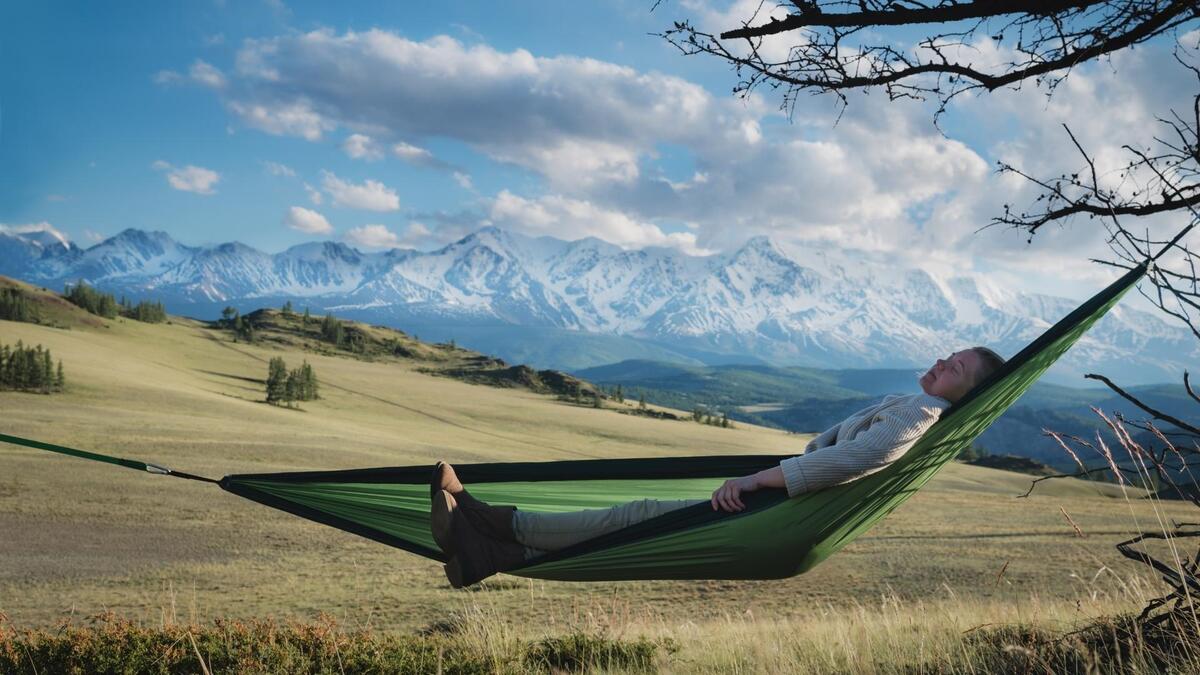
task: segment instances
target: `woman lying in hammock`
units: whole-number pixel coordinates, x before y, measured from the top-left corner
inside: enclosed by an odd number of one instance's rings
[[[431,530],[435,540],[450,558],[444,569],[452,586],[459,588],[523,564],[527,559],[615,531],[667,512],[709,501],[713,508],[734,512],[744,510],[741,494],[763,488],[786,488],[789,497],[845,483],[879,471],[901,457],[936,422],[942,412],[1003,364],[1004,360],[987,347],[972,347],[938,360],[919,380],[922,393],[901,396],[887,395],[881,403],[862,409],[809,442],[803,455],[786,459],[776,466],[748,476],[727,480],[708,500],[641,500],[606,508],[564,513],[542,513],[519,511],[513,506],[492,506],[469,495],[450,465],[439,461],[432,475]]]

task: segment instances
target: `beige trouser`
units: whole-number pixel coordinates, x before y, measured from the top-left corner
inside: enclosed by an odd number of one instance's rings
[[[541,513],[518,510],[514,512],[512,524],[517,541],[526,546],[525,557],[530,558],[546,552],[562,549],[577,543],[603,535],[674,510],[710,501],[705,499],[673,500],[644,499],[606,508],[560,513]]]

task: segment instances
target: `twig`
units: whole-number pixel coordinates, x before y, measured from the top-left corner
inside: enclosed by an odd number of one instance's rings
[[[198,648],[198,646],[190,630],[187,631],[187,635],[199,662],[204,675],[211,675],[211,672],[206,663]]]
[[[1074,530],[1077,537],[1084,538],[1085,534],[1065,510],[1065,508],[1060,504],[1060,511]]]

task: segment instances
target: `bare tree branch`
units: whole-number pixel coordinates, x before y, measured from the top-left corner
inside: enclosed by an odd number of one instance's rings
[[[1172,416],[1161,412],[1145,404],[1116,385],[1103,375],[1093,374],[1087,374],[1084,378],[1098,380],[1102,382],[1119,395],[1132,403],[1155,418],[1169,423],[1196,434],[1200,434],[1200,429],[1192,425],[1182,421]]]
[[[803,28],[828,27],[891,26],[948,22],[995,17],[1013,14],[1053,14],[1071,9],[1081,9],[1088,6],[1104,4],[1105,0],[978,0],[965,3],[951,2],[913,10],[890,2],[888,9],[868,10],[844,13],[827,13],[822,11],[818,3],[798,3],[801,11],[782,20],[772,19],[768,24],[721,32],[720,39],[735,39],[760,37]]]
[[[744,96],[761,84],[783,89],[782,108],[790,112],[799,92],[832,93],[845,103],[844,91],[883,87],[891,99],[932,97],[940,102],[938,116],[953,97],[977,88],[991,90],[1032,80],[1051,91],[1074,67],[1143,42],[1200,19],[1196,0],[945,0],[927,3],[902,3],[889,0],[791,0],[797,11],[756,24],[756,18],[766,4],[743,21],[743,26],[714,35],[681,21],[659,35],[688,55],[707,54],[731,64],[741,79],[733,91]],[[977,41],[990,38],[997,46],[1007,42],[1012,59],[1006,63],[979,65]],[[928,25],[913,47],[876,36],[882,29]],[[763,50],[764,39],[786,39],[784,33],[795,37],[785,58]]]

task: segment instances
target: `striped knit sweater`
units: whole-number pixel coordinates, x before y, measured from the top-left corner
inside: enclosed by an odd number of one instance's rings
[[[789,497],[845,483],[881,470],[904,455],[951,404],[947,399],[920,393],[909,395],[887,395],[881,403],[863,409],[825,431],[809,442],[803,455],[786,459],[780,463]]]

